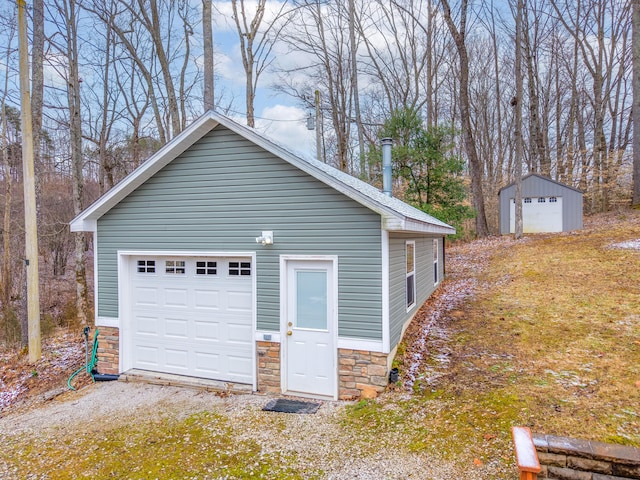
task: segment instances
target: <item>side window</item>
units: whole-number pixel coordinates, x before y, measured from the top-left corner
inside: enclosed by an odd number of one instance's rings
[[[415,242],[411,241],[407,241],[405,245],[406,273],[406,300],[407,310],[414,306],[416,301],[415,298],[416,283],[415,278]]]
[[[439,244],[438,239],[434,239],[433,242],[433,251],[434,273],[434,285],[437,285],[439,282],[439,278],[438,274],[439,270],[438,260],[439,256],[439,251],[438,246]]]

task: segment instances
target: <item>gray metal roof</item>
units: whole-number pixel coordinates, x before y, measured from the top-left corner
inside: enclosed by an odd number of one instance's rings
[[[577,188],[565,184],[552,179],[552,178],[540,174],[534,173],[530,173],[522,177],[522,182],[531,177],[536,177],[542,180],[550,182],[555,184],[575,191],[580,193],[584,193]],[[498,196],[504,190],[513,187],[516,183],[515,181],[503,187],[498,191]]]
[[[241,124],[215,111],[209,111],[193,123],[134,171],[69,223],[72,231],[95,231],[97,220],[136,188],[218,125],[222,125],[334,188],[381,215],[383,219],[383,228],[390,231],[399,231],[444,234],[455,234],[454,228],[396,198],[387,196],[376,188],[331,166],[310,158],[307,154],[291,151],[256,130]]]

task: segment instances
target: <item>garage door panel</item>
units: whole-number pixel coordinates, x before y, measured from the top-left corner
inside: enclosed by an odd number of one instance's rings
[[[228,310],[236,311],[245,312],[251,311],[251,292],[227,290],[227,306]]]
[[[240,324],[236,324],[228,323],[228,328],[227,330],[228,334],[226,340],[231,343],[238,344],[244,344],[246,345],[251,343],[250,339],[251,337],[251,327],[246,325]]]
[[[165,323],[165,336],[177,339],[181,339],[188,340],[188,333],[189,323],[188,319],[182,318],[166,318]]]
[[[195,352],[194,356],[195,362],[195,368],[197,372],[204,373],[215,374],[220,375],[220,355],[206,352]]]
[[[139,286],[134,288],[133,294],[134,302],[134,306],[158,306],[158,289],[155,287],[141,287]]]
[[[221,309],[220,302],[220,290],[213,290],[196,289],[194,292],[194,309],[211,310],[217,311]]]
[[[150,335],[158,335],[158,330],[159,324],[158,317],[156,317],[137,315],[135,326],[136,324],[135,334]]]
[[[188,363],[189,354],[187,349],[165,348],[164,351],[166,360],[165,365],[170,368],[175,369],[179,371],[188,372],[189,362]]]
[[[131,276],[131,284],[133,327],[133,367],[147,370],[228,381],[253,383],[253,283],[250,275],[240,276],[229,275],[229,261],[239,261],[219,258],[209,259],[185,259],[185,273],[165,273],[165,257],[144,257],[154,262],[157,267],[154,272],[139,272],[135,267]],[[209,275],[197,273],[196,261],[216,262],[216,272],[208,267]],[[130,259],[135,266],[143,257]]]
[[[146,345],[137,345],[135,348],[135,354],[139,365],[143,367],[156,367],[159,365],[158,360],[160,356],[159,353],[159,347],[154,347]]]
[[[251,367],[250,360],[243,356],[235,356],[231,355],[227,357],[229,361],[229,372],[235,375],[242,376],[250,376]]]
[[[219,322],[211,321],[196,321],[195,324],[195,339],[203,341],[220,341],[220,327]]]
[[[164,288],[164,306],[171,307],[188,308],[188,290],[185,288],[181,289],[173,288]]]

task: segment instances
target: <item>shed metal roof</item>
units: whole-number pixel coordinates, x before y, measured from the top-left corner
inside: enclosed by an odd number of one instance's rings
[[[536,177],[543,180],[550,182],[562,187],[581,193],[584,193],[577,188],[570,186],[560,182],[556,181],[549,177],[540,174],[534,173],[530,173],[522,177],[522,182],[531,177]],[[502,191],[512,187],[517,184],[515,181],[503,187],[499,190],[498,195],[500,195]]]
[[[383,228],[389,231],[445,234],[455,234],[454,228],[396,198],[387,196],[374,187],[333,167],[286,148],[253,129],[243,125],[215,111],[209,111],[195,121],[180,134],[174,138],[115,186],[70,222],[71,231],[96,231],[98,219],[125,198],[137,188],[213,129],[221,125],[250,141],[381,215]]]

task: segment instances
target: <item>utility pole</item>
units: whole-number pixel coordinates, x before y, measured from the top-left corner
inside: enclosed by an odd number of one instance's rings
[[[24,201],[25,217],[25,258],[27,282],[27,311],[29,344],[28,342],[29,360],[32,364],[41,358],[41,342],[39,308],[38,242],[37,233],[35,190],[34,152],[30,95],[28,49],[26,14],[26,0],[18,0],[19,62],[21,101],[22,154],[23,166]]]

